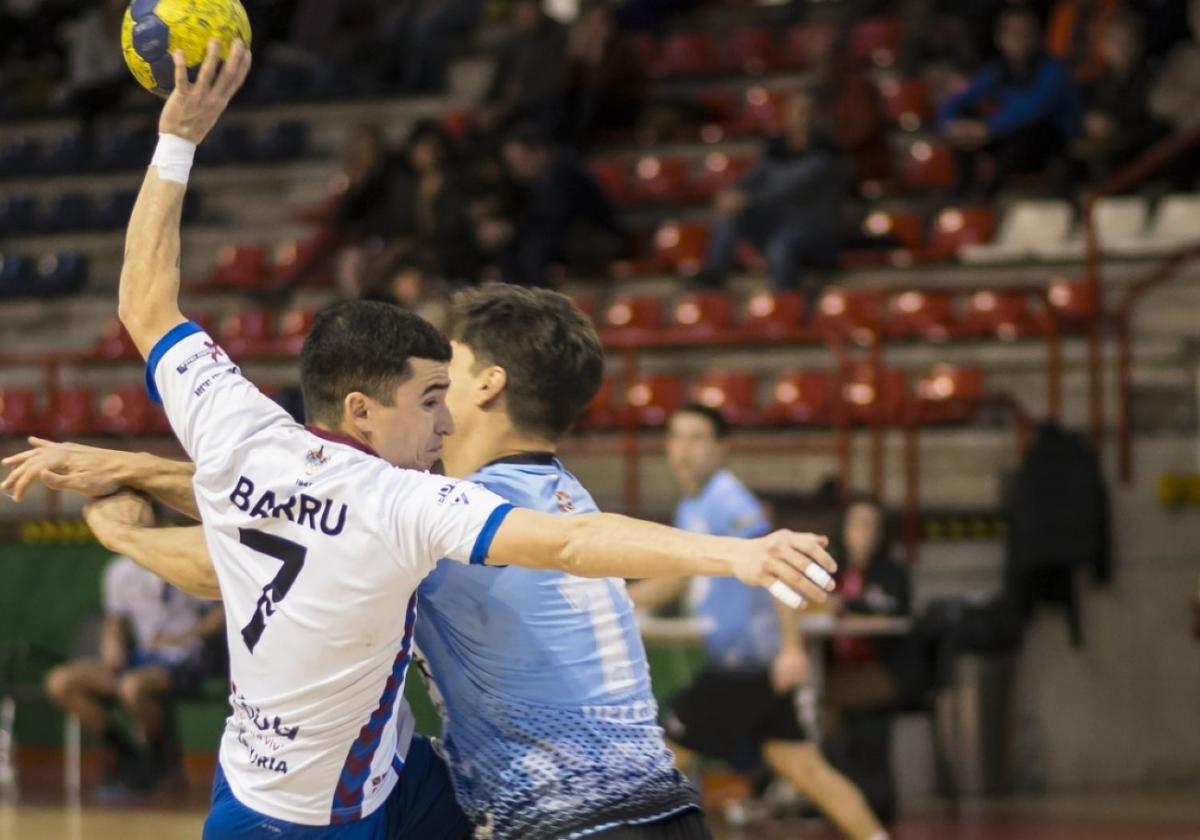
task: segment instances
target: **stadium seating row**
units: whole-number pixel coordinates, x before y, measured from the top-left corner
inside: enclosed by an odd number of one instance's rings
[[[763,382],[754,373],[721,371],[702,373],[688,385],[682,376],[670,374],[641,375],[621,390],[613,378],[607,378],[579,424],[580,431],[605,431],[632,426],[658,428],[686,401],[695,401],[722,411],[732,424],[742,428],[793,426],[827,427],[842,422],[854,425],[882,424],[896,427],[910,420],[923,424],[965,422],[975,414],[984,395],[982,370],[940,364],[910,381],[905,371],[884,369],[877,374],[869,364],[854,364],[841,378],[829,371],[787,371]]]
[[[98,199],[82,193],[72,192],[62,194],[48,201],[40,201],[33,195],[15,194],[0,202],[0,236],[7,234],[46,234],[95,230],[113,230],[122,228],[128,223],[137,195],[136,190],[122,189]],[[191,189],[185,196],[183,218],[185,223],[193,221],[199,216],[202,193]]]
[[[80,133],[68,134],[47,143],[32,138],[0,143],[0,178],[142,169],[152,154],[156,138],[153,132],[139,130],[107,134],[98,140],[94,148],[89,149]],[[282,122],[271,126],[256,136],[247,125],[230,125],[218,127],[200,148],[197,158],[206,165],[216,165],[251,162],[272,163],[294,160],[305,156],[309,148],[308,124],[300,122]]]

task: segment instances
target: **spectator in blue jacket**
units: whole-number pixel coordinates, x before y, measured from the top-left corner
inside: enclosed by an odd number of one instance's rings
[[[752,243],[764,254],[774,289],[800,289],[811,297],[819,290],[821,275],[837,267],[842,208],[849,186],[849,171],[840,153],[816,131],[816,105],[812,93],[799,91],[791,95],[784,106],[784,135],[770,140],[760,161],[734,188],[719,193],[715,200],[717,219],[699,284],[712,288],[723,288],[726,275],[732,266],[737,242],[744,239]]]
[[[1080,133],[1082,115],[1079,97],[1068,66],[1042,52],[1039,20],[1031,8],[1013,7],[1002,12],[997,21],[996,42],[1000,58],[982,69],[962,91],[946,100],[939,113],[942,132],[959,153],[960,194],[978,190],[991,197],[1011,175],[1041,172],[1064,161],[1068,143]]]

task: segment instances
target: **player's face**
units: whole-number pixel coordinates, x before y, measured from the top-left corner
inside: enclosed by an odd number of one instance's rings
[[[845,517],[843,537],[847,559],[855,566],[863,567],[869,563],[876,550],[882,531],[881,511],[875,505],[859,503],[851,506],[847,511]]]
[[[717,438],[711,422],[706,418],[696,414],[682,413],[675,416],[669,421],[666,448],[668,461],[678,483],[688,495],[697,494],[725,459],[727,446]]]
[[[412,359],[410,363],[413,375],[396,389],[392,406],[374,404],[371,409],[371,444],[380,457],[392,464],[408,468],[428,470],[442,457],[442,438],[454,432],[453,418],[445,400],[450,381],[446,363],[424,359]]]

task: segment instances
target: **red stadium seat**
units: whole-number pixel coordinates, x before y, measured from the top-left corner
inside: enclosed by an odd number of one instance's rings
[[[34,433],[38,425],[34,391],[30,389],[16,388],[0,388],[0,436],[22,436]]]
[[[131,360],[140,358],[139,351],[126,330],[119,320],[114,318],[107,321],[104,326],[94,352],[97,357],[108,360]]]
[[[333,286],[333,278],[331,272],[321,270],[335,247],[334,237],[327,230],[320,230],[304,239],[291,240],[283,243],[276,249],[273,281],[279,285]]]
[[[838,37],[838,26],[830,24],[810,24],[791,27],[785,31],[781,59],[786,66],[793,69],[805,69],[809,67],[829,50]]]
[[[691,399],[701,404],[720,411],[730,424],[742,426],[757,422],[759,415],[757,407],[757,382],[753,374],[749,373],[710,372],[703,375],[696,381],[691,390]]]
[[[657,374],[641,376],[627,388],[625,403],[628,411],[637,425],[649,427],[661,427],[683,403],[684,389],[682,380],[679,376]]]
[[[902,44],[904,35],[904,21],[899,17],[868,18],[854,25],[850,32],[848,48],[852,59],[861,62],[870,62],[879,67],[889,67],[893,65],[897,54]]]
[[[918,416],[922,423],[960,422],[967,420],[976,412],[983,396],[983,371],[978,368],[967,368],[946,364],[940,364],[918,378],[914,391]]]
[[[905,372],[896,370],[882,370],[875,376],[871,365],[866,363],[852,365],[847,377],[842,384],[842,400],[850,422],[868,424],[878,421],[887,424],[899,424],[903,422],[907,403],[905,388]]]
[[[671,78],[713,75],[720,72],[721,68],[716,43],[712,35],[706,32],[685,32],[669,35],[664,38],[660,46],[658,58],[652,69],[652,75],[661,78]]]
[[[270,263],[267,247],[261,244],[238,244],[224,247],[219,253],[217,263],[204,284],[222,288],[252,289],[270,285],[274,278],[274,270]]]
[[[901,267],[911,265],[919,254],[924,253],[924,220],[921,214],[915,211],[896,211],[874,210],[865,217],[861,225],[861,232],[872,247],[866,247],[862,250],[844,252],[839,259],[844,268],[853,269],[888,263]]]
[[[639,203],[670,203],[679,204],[688,202],[691,198],[689,171],[689,163],[685,158],[648,156],[637,161],[630,190],[630,200]]]
[[[732,73],[756,76],[772,71],[778,66],[778,61],[774,31],[768,28],[751,28],[734,31],[723,40],[721,55],[723,68]]]
[[[942,141],[919,140],[908,147],[899,165],[901,183],[910,190],[923,191],[947,191],[956,187],[956,163],[953,150]]]
[[[651,253],[647,258],[633,262],[636,272],[645,273],[673,271],[688,275],[697,274],[702,266],[710,234],[709,228],[701,223],[667,222],[660,226],[654,234]]]
[[[904,131],[917,131],[930,125],[933,120],[933,108],[926,83],[920,79],[885,78],[878,84],[883,110],[890,122]]]
[[[771,337],[790,336],[795,334],[802,326],[805,316],[804,298],[799,292],[782,292],[760,291],[751,296],[747,301],[742,321],[742,328],[749,333]]]
[[[887,302],[884,330],[887,335],[897,338],[917,338],[935,341],[944,341],[950,336],[954,318],[953,296],[948,293],[930,293],[918,291],[907,291],[892,296]]]
[[[751,159],[742,157],[733,158],[721,152],[713,152],[705,156],[703,172],[691,182],[694,196],[701,199],[711,198],[721,191],[734,187],[741,178],[753,167],[755,162]]]
[[[739,133],[750,134],[777,134],[782,132],[784,105],[789,94],[786,90],[775,89],[757,86],[746,89],[736,120],[735,127]]]
[[[598,392],[589,404],[576,424],[576,430],[583,431],[607,430],[616,426],[620,418],[615,399],[615,386],[611,377],[605,376],[602,380]]]
[[[1042,301],[1022,291],[1011,292],[983,290],[971,294],[965,302],[965,308],[958,322],[957,330],[965,335],[977,337],[994,336],[1004,340],[1014,340],[1021,337],[1040,333],[1042,324]]]
[[[94,410],[94,394],[90,388],[77,387],[59,388],[46,417],[52,437],[66,438],[90,435],[95,433]]]
[[[611,330],[658,330],[663,326],[662,301],[657,297],[636,297],[620,295],[613,298],[604,310],[601,326]]]
[[[830,385],[830,376],[824,372],[807,371],[782,374],[772,385],[764,419],[771,424],[817,424],[829,422],[831,416]]]
[[[218,340],[225,351],[232,357],[254,356],[268,351],[271,337],[271,315],[266,309],[245,309],[228,315],[222,318],[218,330]]]
[[[1047,295],[1050,303],[1060,321],[1073,326],[1089,323],[1095,318],[1098,308],[1094,288],[1085,280],[1070,280],[1059,278],[1052,282]]]
[[[823,333],[837,333],[847,336],[864,345],[872,343],[880,323],[883,296],[881,292],[870,290],[848,290],[832,287],[824,292],[818,302],[813,322],[814,328]]]
[[[111,435],[124,436],[146,434],[150,429],[152,404],[143,386],[125,386],[101,397],[96,425],[100,432]]]
[[[279,352],[286,356],[298,356],[306,337],[312,326],[315,316],[314,311],[310,309],[298,308],[285,312],[280,318],[276,332],[277,340],[276,344]]]
[[[677,300],[671,310],[671,320],[676,329],[695,334],[713,335],[729,329],[732,324],[732,301],[729,295],[723,292],[700,292],[685,294]]]
[[[956,256],[960,247],[966,244],[975,244],[989,242],[994,236],[996,223],[993,208],[984,206],[975,207],[949,207],[942,210],[935,218],[930,236],[926,257],[932,259],[948,259]]]
[[[626,161],[613,158],[597,158],[589,161],[589,168],[591,173],[606,194],[614,203],[621,205],[629,203],[632,199],[632,188],[629,167]]]

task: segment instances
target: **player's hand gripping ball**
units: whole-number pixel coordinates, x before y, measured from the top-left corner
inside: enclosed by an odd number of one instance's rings
[[[132,0],[124,18],[122,33],[122,44],[125,62],[139,83],[148,90],[165,98],[174,88],[174,68],[172,52],[183,49],[190,76],[194,79],[204,58],[209,41],[215,37],[220,41],[222,60],[226,59],[235,40],[240,40],[248,46],[251,42],[251,28],[247,14],[240,0]]]

